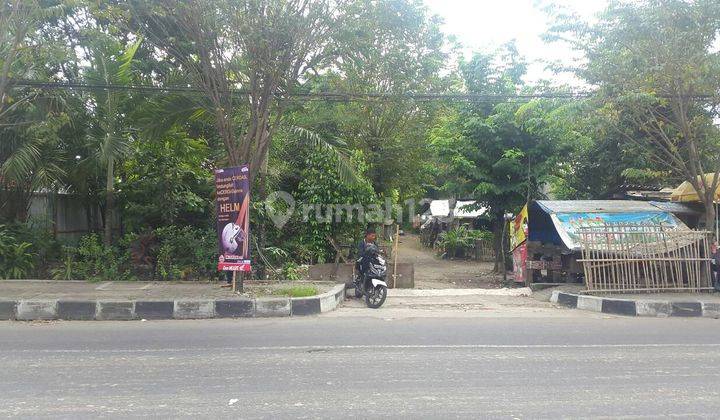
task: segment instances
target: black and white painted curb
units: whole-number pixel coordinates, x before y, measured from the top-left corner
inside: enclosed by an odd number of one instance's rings
[[[314,296],[301,298],[253,298],[153,300],[43,300],[39,299],[25,300],[6,300],[0,297],[0,320],[119,320],[238,318],[265,317],[282,317],[312,315],[332,311],[340,305],[344,298],[344,284],[339,284],[326,293]]]
[[[603,313],[630,316],[661,317],[699,317],[720,318],[720,303],[693,301],[668,301],[639,299],[635,300],[627,299],[617,299],[570,293],[559,291],[553,291],[550,302],[566,307]]]

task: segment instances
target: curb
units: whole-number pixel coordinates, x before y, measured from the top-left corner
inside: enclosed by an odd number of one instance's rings
[[[577,294],[558,291],[553,291],[550,301],[558,305],[570,308],[617,315],[649,317],[697,317],[720,318],[720,303],[715,303],[696,301],[683,302],[679,301],[666,301],[639,299],[637,300],[608,298]]]
[[[149,300],[74,300],[70,299],[40,300],[33,299],[12,300],[0,298],[0,320],[19,320],[24,321],[47,320],[110,320],[175,319],[245,318],[282,317],[314,315],[335,310],[343,302],[345,285],[339,283],[329,291],[315,296],[299,298],[259,298]]]

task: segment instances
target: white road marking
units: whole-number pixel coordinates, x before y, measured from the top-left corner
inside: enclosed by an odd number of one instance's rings
[[[424,349],[476,349],[480,350],[485,349],[603,349],[626,348],[720,348],[720,343],[699,343],[695,344],[679,343],[640,343],[636,344],[551,344],[507,345],[502,344],[432,345],[344,345],[258,346],[216,347],[139,349],[30,349],[0,350],[1,353],[141,353],[186,352],[197,351],[201,352],[210,351],[267,351],[271,350],[284,351],[303,350],[301,351],[360,350]]]

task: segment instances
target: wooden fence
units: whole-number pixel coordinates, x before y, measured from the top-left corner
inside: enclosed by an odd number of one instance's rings
[[[711,232],[675,229],[660,225],[620,223],[577,228],[577,232],[582,248],[582,259],[578,261],[583,264],[587,289],[594,292],[628,292],[677,291],[696,292],[712,289],[710,245]]]
[[[493,240],[487,240],[479,239],[475,240],[474,247],[474,256],[475,260],[489,262],[495,261],[495,252]]]

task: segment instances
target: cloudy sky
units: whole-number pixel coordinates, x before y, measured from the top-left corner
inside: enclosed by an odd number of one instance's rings
[[[498,46],[515,38],[519,51],[531,62],[526,80],[531,83],[542,78],[553,78],[553,74],[545,70],[542,61],[571,61],[575,55],[568,47],[560,44],[546,45],[540,38],[548,26],[548,19],[542,9],[550,0],[424,0],[431,12],[442,17],[445,22],[443,29],[446,34],[453,34],[464,46],[467,54],[475,50],[491,50]],[[555,3],[573,10],[584,17],[591,18],[607,5],[607,0],[551,0]],[[556,82],[578,84],[565,74],[554,78]]]

